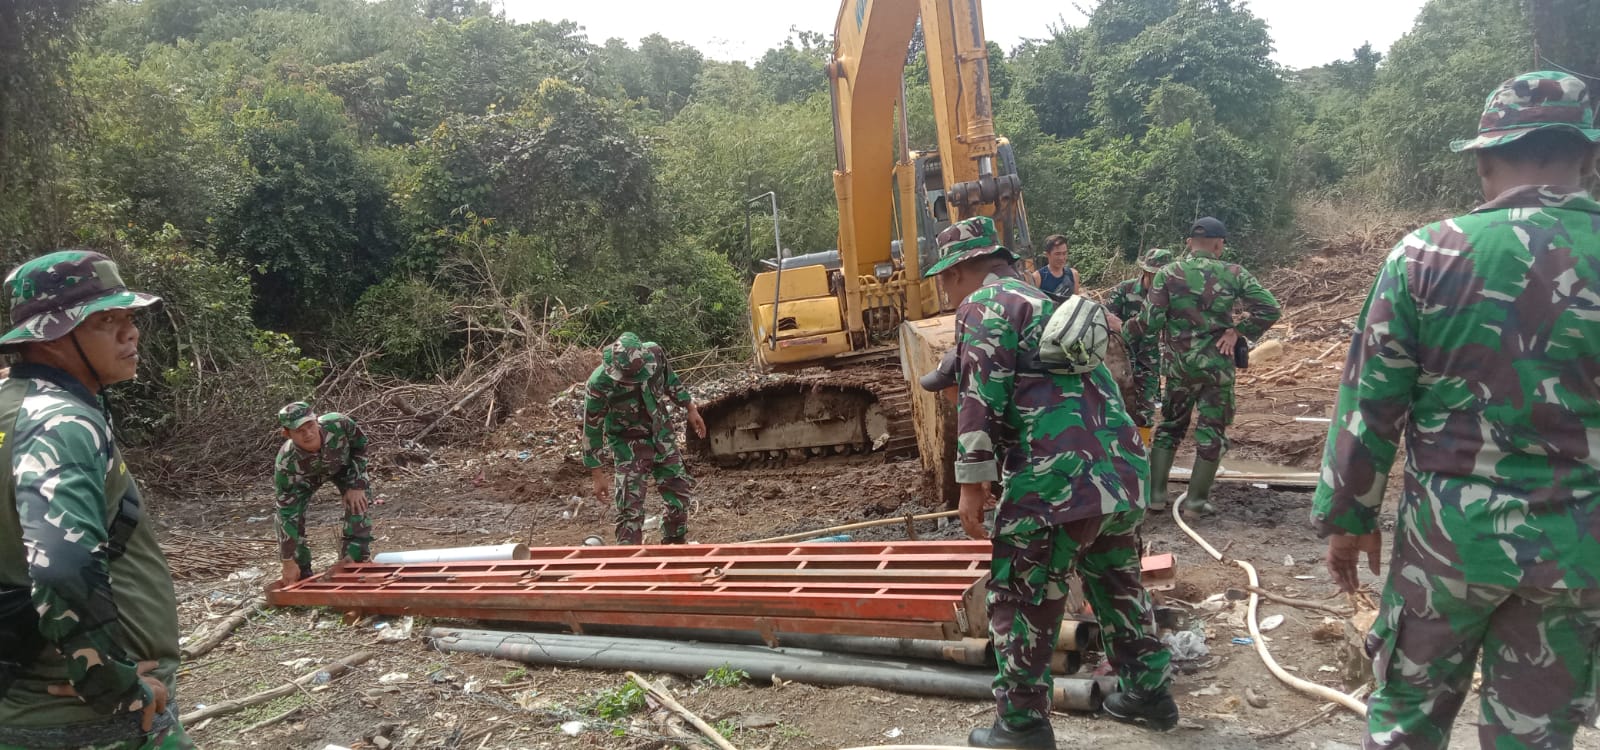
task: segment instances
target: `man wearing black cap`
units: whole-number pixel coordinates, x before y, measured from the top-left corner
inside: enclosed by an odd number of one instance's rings
[[[1160,270],[1152,281],[1148,302],[1133,328],[1135,336],[1144,338],[1143,346],[1154,346],[1158,337],[1169,355],[1162,361],[1165,380],[1160,421],[1151,453],[1151,509],[1165,508],[1167,480],[1178,446],[1189,427],[1192,411],[1200,415],[1195,432],[1196,456],[1189,484],[1188,505],[1200,514],[1213,512],[1208,496],[1226,446],[1225,430],[1234,415],[1234,348],[1241,338],[1252,340],[1263,334],[1282,314],[1276,299],[1243,267],[1220,260],[1227,234],[1223,222],[1210,216],[1194,221],[1187,242],[1191,256]],[[1244,303],[1249,315],[1235,325],[1232,312],[1235,303]]]

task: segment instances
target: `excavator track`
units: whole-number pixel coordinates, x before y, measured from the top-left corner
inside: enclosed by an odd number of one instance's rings
[[[917,455],[917,446],[909,389],[893,354],[862,360],[831,369],[815,368],[783,375],[728,393],[700,407],[708,426],[708,438],[691,440],[691,449],[723,467],[812,460],[833,456],[880,452],[887,458]]]

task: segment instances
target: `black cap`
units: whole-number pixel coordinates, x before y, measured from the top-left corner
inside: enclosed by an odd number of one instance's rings
[[[921,377],[918,382],[925,391],[938,392],[957,384],[957,351],[953,348],[945,353],[938,367]]]
[[[1192,225],[1189,236],[1205,238],[1223,238],[1227,236],[1225,225],[1220,220],[1208,216],[1196,220]]]

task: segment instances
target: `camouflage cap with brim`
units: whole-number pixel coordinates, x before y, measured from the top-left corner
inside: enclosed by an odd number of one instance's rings
[[[0,351],[12,350],[20,344],[51,341],[64,337],[90,316],[98,312],[145,308],[162,302],[159,297],[128,290],[114,262],[100,253],[80,250],[57,251],[29,261],[15,268],[4,282],[11,298],[11,319],[13,328],[0,337]]]
[[[940,258],[924,273],[924,277],[932,277],[960,263],[996,253],[1002,253],[1012,260],[1016,259],[1015,254],[999,243],[998,233],[992,217],[979,216],[962,220],[943,230],[936,239],[940,250]]]
[[[1533,132],[1548,130],[1562,130],[1574,133],[1591,143],[1600,143],[1600,129],[1595,128],[1595,114],[1587,87],[1581,79],[1565,73],[1550,71],[1539,71],[1521,75],[1506,81],[1487,98],[1476,138],[1453,141],[1450,145],[1452,152],[1489,149],[1509,144]]]
[[[298,401],[290,404],[282,408],[278,414],[279,423],[284,429],[293,430],[298,428],[308,422],[317,418],[310,404],[303,401]]]
[[[655,358],[646,344],[631,332],[624,332],[618,339],[603,350],[602,358],[605,374],[617,383],[628,385],[637,384],[649,379],[655,368]]]
[[[1139,259],[1139,266],[1142,271],[1154,273],[1174,261],[1174,254],[1171,250],[1162,248],[1151,248]]]

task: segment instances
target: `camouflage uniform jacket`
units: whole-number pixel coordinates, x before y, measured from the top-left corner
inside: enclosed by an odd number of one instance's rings
[[[645,383],[636,385],[618,383],[606,374],[604,366],[596,367],[587,382],[583,431],[585,445],[582,457],[583,465],[591,469],[602,467],[601,453],[608,442],[622,440],[641,440],[663,434],[670,434],[672,427],[666,407],[667,401],[685,409],[692,401],[690,393],[682,384],[668,363],[665,352],[658,344],[648,343],[648,348],[658,366]]]
[[[152,675],[164,681],[172,694],[179,657],[179,629],[171,574],[147,517],[136,525],[116,559],[108,553],[110,519],[126,493],[138,493],[131,477],[116,481],[124,490],[111,489],[107,478],[127,475],[100,400],[68,373],[38,364],[20,363],[11,369],[10,378],[28,381],[15,422],[0,439],[12,442],[11,474],[15,513],[1,524],[7,531],[0,543],[0,584],[31,585],[33,602],[40,614],[39,629],[50,648],[22,673],[0,704],[0,743],[7,728],[58,727],[127,720],[153,697],[137,674],[137,661],[158,661]],[[46,686],[69,680],[81,698],[48,696]]]
[[[1311,517],[1321,535],[1376,531],[1381,502],[1403,428],[1408,460],[1393,555],[1433,574],[1476,584],[1560,588],[1600,588],[1600,334],[1600,204],[1578,189],[1528,185],[1503,194],[1467,215],[1424,227],[1401,240],[1380,269],[1347,360]]]
[[[1141,278],[1135,278],[1124,281],[1114,288],[1106,308],[1114,315],[1125,322],[1136,319],[1145,307],[1149,291],[1144,285]]]
[[[1225,329],[1232,328],[1247,339],[1255,340],[1274,324],[1281,314],[1277,300],[1243,267],[1203,255],[1193,255],[1162,268],[1153,279],[1147,303],[1132,329],[1132,339],[1138,341],[1138,347],[1154,346],[1157,337],[1165,347],[1164,374],[1191,382],[1232,383],[1235,369],[1231,353],[1220,352],[1217,343]],[[1232,312],[1236,301],[1247,305],[1249,315],[1235,325]]]
[[[280,505],[306,501],[329,478],[341,492],[355,489],[370,490],[366,450],[369,443],[364,433],[353,419],[340,413],[331,412],[318,416],[318,422],[322,429],[323,441],[321,449],[314,453],[301,450],[290,440],[285,441],[276,458],[274,482]]]
[[[1109,312],[1121,320],[1125,328],[1125,339],[1128,344],[1134,372],[1145,405],[1153,404],[1158,395],[1159,385],[1158,369],[1160,357],[1159,341],[1153,340],[1141,340],[1132,335],[1132,322],[1138,319],[1147,305],[1149,289],[1144,285],[1141,276],[1121,282],[1113,291],[1106,307]]]
[[[1049,525],[1141,508],[1147,464],[1132,419],[1125,410],[1110,372],[1103,366],[1081,375],[1018,371],[1019,353],[1037,349],[1044,326],[1056,305],[1043,292],[1015,277],[991,275],[982,287],[965,299],[957,311],[956,340],[959,361],[958,442],[954,476],[963,484],[1005,479],[996,521],[996,533],[1011,533],[1027,525]],[[1007,446],[997,458],[996,445]]]

